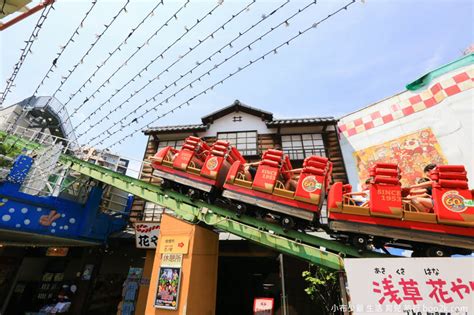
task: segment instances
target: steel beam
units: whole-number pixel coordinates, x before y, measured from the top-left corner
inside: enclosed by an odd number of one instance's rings
[[[109,185],[130,193],[148,201],[155,203],[172,210],[181,218],[192,223],[202,222],[215,228],[223,230],[286,254],[298,257],[309,262],[338,270],[343,269],[343,261],[341,256],[364,257],[379,257],[383,254],[367,251],[362,253],[350,246],[334,241],[292,230],[285,232],[279,225],[259,220],[249,216],[237,216],[235,212],[221,207],[194,200],[184,195],[171,190],[163,189],[159,186],[148,183],[113,171],[91,163],[66,155],[62,155],[60,161],[68,166],[73,170]],[[34,147],[38,145],[27,140],[21,139],[21,145],[27,145]],[[17,136],[11,136],[16,142],[20,145]],[[326,250],[319,248],[323,246]]]

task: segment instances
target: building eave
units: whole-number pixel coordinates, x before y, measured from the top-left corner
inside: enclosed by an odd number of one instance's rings
[[[266,121],[270,121],[274,118],[272,113],[255,108],[242,103],[237,99],[234,103],[217,111],[216,111],[201,118],[203,123],[204,124],[208,124],[213,123],[213,121],[226,115],[233,112],[244,112],[261,118]]]
[[[198,124],[194,125],[185,125],[167,126],[153,127],[143,130],[144,135],[159,134],[179,133],[196,132],[202,132],[207,130],[207,126],[202,124]]]
[[[267,127],[271,128],[278,127],[292,127],[305,126],[324,125],[333,124],[333,125],[337,124],[338,120],[333,117],[312,117],[308,118],[298,118],[278,119],[266,122]]]

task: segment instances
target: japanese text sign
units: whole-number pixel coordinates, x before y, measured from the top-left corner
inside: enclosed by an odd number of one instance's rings
[[[274,299],[272,298],[255,298],[254,301],[253,310],[253,314],[256,315],[273,315],[274,303]]]
[[[138,248],[153,249],[157,247],[160,224],[158,223],[138,222],[134,224],[135,228],[136,247]]]
[[[161,267],[181,267],[182,265],[183,254],[162,254],[161,264]]]
[[[352,304],[348,308],[355,314],[421,314],[425,315],[438,313],[463,314],[474,314],[474,258],[386,258],[375,259],[345,259],[344,263],[348,281],[349,292]]]
[[[178,235],[176,236],[162,236],[160,242],[159,253],[163,254],[167,253],[178,254],[188,254],[189,236],[186,236]]]

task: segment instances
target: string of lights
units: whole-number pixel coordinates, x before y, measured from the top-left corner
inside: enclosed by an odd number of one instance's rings
[[[194,71],[199,67],[207,62],[212,60],[212,58],[218,54],[221,54],[223,50],[227,47],[233,48],[233,43],[253,29],[269,17],[277,12],[290,2],[286,1],[268,14],[262,16],[262,19],[252,25],[245,30],[241,32],[229,42],[222,46],[218,49],[205,58],[200,61],[196,62],[195,66],[184,74],[180,75],[179,78],[170,84],[165,86],[161,91],[155,94],[152,98],[148,99],[134,110],[135,111],[131,113],[136,113],[136,111],[144,106],[152,100],[156,102],[156,97],[163,94],[164,91],[173,86],[177,86],[177,82],[186,77]],[[97,123],[90,126],[88,130],[87,130],[77,137],[79,138],[87,133],[93,128],[99,124]],[[125,101],[109,113],[110,114],[122,108],[126,101]],[[108,115],[104,117],[108,120]],[[176,93],[176,94],[183,90],[182,89]],[[95,137],[91,140],[93,140],[97,137]],[[229,61],[225,60],[224,62]]]
[[[252,0],[252,2],[245,6],[245,7],[235,14],[224,23],[204,38],[199,40],[197,44],[189,48],[186,53],[182,55],[171,64],[165,69],[161,71],[158,75],[151,79],[144,85],[139,89],[130,94],[130,96],[117,107],[106,114],[105,117],[109,116],[111,114],[121,108],[124,104],[129,102],[133,97],[142,91],[153,82],[159,79],[160,76],[167,72],[175,65],[185,58],[189,54],[209,39],[214,37],[216,33],[220,30],[224,30],[226,26],[230,23],[242,13],[248,11],[253,4],[256,3],[256,0]],[[112,98],[117,94],[113,94],[108,100],[100,104],[93,112],[83,119],[80,123],[75,126],[71,132],[77,130],[77,128],[83,124],[87,121],[91,119],[103,109],[105,104],[110,103]],[[124,89],[128,84],[139,75],[136,75],[130,80],[118,89],[117,91]],[[97,126],[100,122],[90,126],[90,128]],[[139,72],[140,74],[143,70]],[[149,63],[147,67],[150,65]]]
[[[57,64],[63,53],[69,45],[70,44],[75,42],[74,37],[79,35],[79,31],[83,26],[85,21],[90,14],[92,10],[93,10],[97,3],[97,0],[93,0],[91,5],[79,24],[73,32],[65,44],[61,46],[59,52],[57,53],[55,58],[54,58],[50,67],[33,93],[33,96],[35,96],[40,88],[43,86],[45,81],[50,78],[49,74],[54,71],[53,69],[57,67]]]
[[[68,101],[63,104],[65,108],[73,98],[82,91],[83,88],[89,83],[90,83],[97,73],[109,60],[117,51],[120,51],[122,46],[126,44],[129,39],[146,21],[150,17],[154,16],[154,12],[159,6],[164,4],[164,0],[161,0],[135,27],[131,29],[131,30],[128,34],[118,46],[111,52],[109,52],[107,58],[97,65],[96,66],[94,71],[83,83],[77,90],[70,95]]]
[[[125,136],[105,148],[105,149],[109,149],[121,143],[127,139],[132,137],[135,133],[140,132],[144,128],[148,128],[150,127],[159,120],[168,115],[171,114],[185,106],[190,106],[192,101],[201,96],[214,89],[216,86],[221,85],[226,81],[238,73],[254,65],[260,61],[263,61],[268,55],[277,54],[277,51],[282,48],[289,45],[298,38],[310,31],[310,30],[317,29],[320,24],[328,20],[339,13],[348,9],[351,5],[355,3],[355,0],[351,0],[351,1],[327,15],[327,16],[315,22],[305,29],[298,31],[298,33],[275,47],[269,50],[264,54],[257,58],[249,61],[246,65],[240,67],[236,70],[223,78],[217,81],[202,91],[157,117],[148,123],[134,130]],[[92,146],[103,144],[105,140],[111,137],[117,132],[111,133],[105,138],[95,144],[92,144]]]
[[[104,30],[100,34],[96,34],[96,37],[94,41],[90,46],[88,50],[83,55],[75,65],[69,70],[67,70],[67,75],[62,77],[60,84],[51,97],[55,97],[57,93],[63,91],[61,89],[78,67],[83,63],[85,59],[90,53],[95,46],[100,40],[103,36],[110,28],[121,14],[127,12],[126,8],[130,1],[131,0],[126,0],[125,3],[111,20],[108,24],[104,24]],[[64,108],[64,105],[57,111],[59,115]]]
[[[3,104],[8,94],[14,86],[14,82],[20,70],[28,55],[32,52],[31,47],[32,49],[33,44],[38,37],[41,29],[51,10],[55,10],[54,9],[53,3],[43,9],[39,18],[29,38],[25,43],[25,47],[21,50],[21,54],[19,59],[15,65],[12,73],[10,77],[6,81],[6,86],[3,92],[0,97],[0,106]]]
[[[203,72],[201,75],[185,85],[173,94],[160,103],[154,106],[156,112],[157,107],[169,102],[170,99],[176,97],[181,92],[187,88],[193,88],[193,84],[202,79],[203,77],[208,76],[222,65],[241,53],[245,51],[250,50],[252,45],[261,40],[282,26],[288,26],[290,21],[316,3],[316,1],[312,1],[302,8],[297,10],[295,13],[288,17],[278,24],[272,27],[267,31],[249,43],[244,45],[243,47],[235,52],[231,55],[212,67]],[[171,86],[176,86],[176,83],[182,79],[185,75],[180,75],[179,78],[169,85],[165,85],[165,88],[160,91],[137,107],[131,112],[123,116],[124,117],[114,124],[114,126],[119,126],[123,129],[139,119],[143,118],[147,114],[146,110],[142,115],[135,118],[128,124],[122,124],[128,117],[128,115],[135,114],[140,109],[153,100],[156,101],[156,97],[160,95]],[[112,131],[108,129],[89,140],[94,141],[105,133],[109,133]],[[87,131],[78,136],[78,138],[86,133],[99,124],[100,123],[96,123]],[[197,67],[193,67],[189,72],[195,69]],[[121,105],[115,109],[116,111]]]
[[[151,40],[164,28],[167,27],[172,20],[177,20],[179,12],[183,10],[189,4],[190,0],[187,0],[181,7],[170,16],[168,20],[157,29],[156,29],[154,33],[149,37],[139,46],[137,48],[132,55],[128,57],[128,59],[114,72],[117,72],[131,60],[144,46],[148,45]],[[80,110],[89,100],[89,98],[86,98],[81,105],[80,105],[72,111],[72,113],[68,116],[68,120]],[[121,89],[117,89],[115,93],[119,93]],[[109,84],[109,81],[105,81],[101,86],[105,83]]]
[[[142,73],[148,70],[149,65],[153,63],[159,58],[164,59],[164,53],[170,49],[178,42],[183,38],[193,29],[204,20],[214,12],[221,4],[219,4],[214,7],[200,19],[197,19],[196,23],[190,28],[185,27],[185,32],[179,37],[163,51],[154,58],[143,70],[133,77],[130,81],[134,81],[136,77],[141,77]],[[110,75],[92,94],[87,97],[81,105],[74,109],[70,116],[73,117],[89,100],[94,99],[96,94],[103,88],[108,84],[110,84],[110,80],[125,66],[127,65],[129,60],[136,54],[138,50],[131,56]],[[116,90],[116,94],[121,90]],[[177,14],[173,17],[177,18]],[[184,6],[189,2],[188,0]]]

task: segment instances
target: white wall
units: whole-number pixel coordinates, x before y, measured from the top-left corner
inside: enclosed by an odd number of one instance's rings
[[[473,81],[466,82],[465,90],[457,94],[449,96],[439,103],[430,108],[394,120],[390,122],[350,136],[341,133],[341,146],[350,183],[355,187],[359,184],[358,172],[353,155],[355,151],[371,147],[426,128],[431,128],[441,147],[443,153],[449,164],[460,164],[465,165],[472,188],[474,181],[474,96]],[[474,66],[460,68],[445,74],[430,82],[429,86],[413,92],[407,91],[389,98],[356,112],[343,117],[339,124],[345,124],[358,118],[362,118],[377,110],[386,113],[393,112],[391,106],[395,103],[400,103],[415,95],[423,92],[440,82],[446,82],[455,75],[467,71],[474,74]]]
[[[218,119],[214,120],[207,131],[199,134],[200,136],[205,137],[212,137],[216,136],[218,132],[226,132],[249,131],[254,131],[256,130],[258,134],[262,134],[275,133],[274,129],[268,129],[264,121],[260,118],[253,115],[242,112],[233,112]],[[241,116],[243,121],[234,122],[233,119],[234,116]]]

